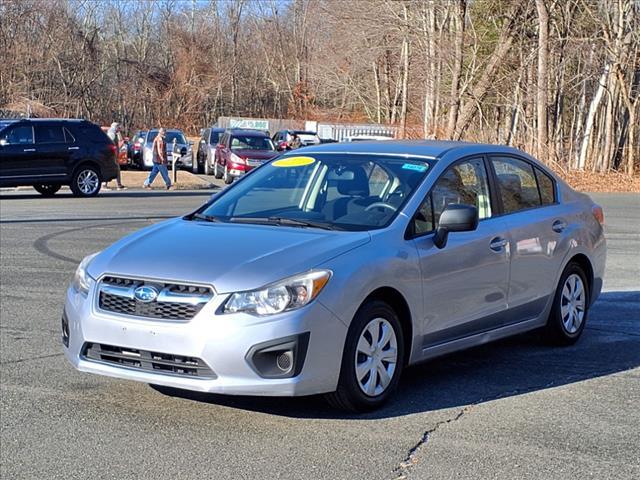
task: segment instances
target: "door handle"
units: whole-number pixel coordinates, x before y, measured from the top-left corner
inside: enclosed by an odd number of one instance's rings
[[[494,251],[499,252],[508,244],[507,240],[501,237],[495,237],[491,240],[490,245],[490,249]]]
[[[68,150],[79,150],[79,147],[77,146],[73,146],[75,147],[68,147]]]
[[[22,151],[27,152],[35,152],[36,150],[35,148],[31,148],[29,149],[25,149]]]
[[[567,226],[566,222],[562,220],[557,220],[553,222],[552,226],[552,230],[557,233],[560,233],[564,231]]]

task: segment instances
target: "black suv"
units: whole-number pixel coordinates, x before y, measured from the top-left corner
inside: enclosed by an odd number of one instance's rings
[[[69,185],[74,195],[86,197],[98,195],[102,184],[117,177],[117,148],[100,127],[85,120],[51,119],[0,120],[0,187],[32,186],[41,194],[47,196],[54,195],[62,185]]]

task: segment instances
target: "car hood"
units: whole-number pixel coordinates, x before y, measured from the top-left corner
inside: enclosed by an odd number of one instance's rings
[[[91,262],[88,271],[93,278],[106,274],[196,283],[213,284],[218,293],[255,289],[295,274],[307,271],[331,259],[370,241],[369,232],[346,232],[294,227],[198,222],[179,219],[170,220],[141,230],[118,241],[106,249]]]
[[[237,155],[243,158],[247,158],[259,160],[269,160],[279,155],[279,152],[275,151],[267,150],[238,149],[237,149],[232,150],[232,152]]]

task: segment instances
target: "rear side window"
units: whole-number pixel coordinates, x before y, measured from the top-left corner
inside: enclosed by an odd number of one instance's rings
[[[75,138],[68,129],[63,127],[65,139],[66,143],[73,143],[75,142]]]
[[[510,157],[496,157],[491,158],[497,176],[504,213],[511,213],[540,206],[541,201],[532,165],[525,161]]]
[[[4,130],[0,135],[0,140],[3,140],[7,144],[33,144],[33,130],[31,125],[20,125],[18,126],[10,127]]]
[[[36,142],[39,144],[56,144],[65,143],[65,136],[62,128],[63,127],[59,126],[35,125]]]
[[[554,182],[550,176],[545,173],[539,168],[535,167],[535,171],[536,177],[538,181],[538,185],[542,203],[542,205],[550,205],[555,203],[555,193]]]

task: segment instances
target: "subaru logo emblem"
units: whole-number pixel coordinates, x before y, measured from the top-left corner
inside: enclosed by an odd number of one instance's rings
[[[159,292],[156,288],[152,286],[148,286],[144,285],[144,286],[137,287],[134,291],[134,297],[138,300],[142,302],[147,303],[154,301],[157,297]]]

